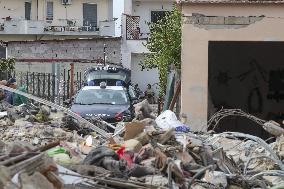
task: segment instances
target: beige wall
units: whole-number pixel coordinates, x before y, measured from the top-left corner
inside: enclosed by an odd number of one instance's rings
[[[283,12],[284,5],[280,4],[276,5],[235,5],[231,4],[223,5],[203,4],[205,5],[184,5],[183,10],[183,14],[186,16],[190,16],[194,13],[199,13],[208,16],[258,16],[262,15],[266,16],[264,19],[248,26],[238,29],[230,29],[226,26],[222,29],[205,29],[197,27],[191,24],[183,24],[182,30],[183,34],[182,41],[182,110],[188,117],[188,123],[194,131],[204,129],[207,121],[208,87],[208,42],[211,41],[284,41],[284,10]]]
[[[109,8],[110,4],[109,0],[73,0],[71,5],[67,5],[67,19],[72,19],[76,20],[79,25],[82,25],[83,21],[83,3],[93,3],[97,4],[98,18],[98,22],[103,21],[109,19]],[[25,19],[25,12],[24,5],[26,1],[32,2],[32,8],[31,15],[33,20],[36,20],[37,11],[36,8],[36,0],[25,0],[27,1],[19,0],[2,0],[0,3],[0,17],[2,18],[10,16],[14,19]],[[40,20],[45,20],[46,10],[46,1],[54,1],[54,19],[66,19],[66,13],[65,6],[61,4],[61,0],[39,0],[38,18]],[[54,20],[54,24],[59,24],[58,20]],[[4,22],[3,18],[0,22]]]
[[[8,17],[10,16],[11,18],[24,19],[25,17],[25,10],[24,6],[25,2],[32,2],[32,11],[31,16],[32,14],[32,19],[36,19],[36,0],[29,0],[25,1],[21,0],[2,0],[0,3],[0,17],[3,18]],[[5,20],[1,19],[0,22],[2,22]]]

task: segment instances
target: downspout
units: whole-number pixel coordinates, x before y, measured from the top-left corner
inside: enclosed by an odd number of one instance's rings
[[[37,9],[37,22],[39,19],[38,20],[39,9],[38,11],[39,7],[38,4],[38,0],[37,1],[37,5],[36,3]]]
[[[38,12],[39,14],[38,10],[39,6],[38,5],[38,0],[36,2],[36,20],[38,21],[39,20],[38,17]],[[38,35],[36,35],[36,40],[38,40]]]

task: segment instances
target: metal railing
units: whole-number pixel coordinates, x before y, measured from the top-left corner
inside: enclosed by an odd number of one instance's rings
[[[147,39],[149,34],[150,33],[142,33],[140,27],[140,16],[134,16],[126,15],[126,39],[129,40],[140,40]]]
[[[71,74],[70,70],[65,69],[59,74],[61,75],[57,75],[50,73],[24,72],[6,72],[0,71],[0,80],[7,80],[12,77],[16,78],[17,84],[20,86],[26,86],[27,92],[28,93],[41,98],[54,102],[61,104],[66,100],[71,98],[78,91],[83,87],[84,83],[83,78],[83,74],[80,72],[75,72],[71,80]],[[70,82],[73,81],[73,84]]]

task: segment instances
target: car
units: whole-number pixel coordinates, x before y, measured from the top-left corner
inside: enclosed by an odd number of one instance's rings
[[[126,88],[122,86],[106,86],[104,83],[99,86],[85,86],[75,95],[74,100],[71,106],[71,111],[79,115],[84,118],[95,117],[100,117],[105,121],[112,124],[123,121],[127,122],[133,120],[134,114],[133,101],[129,92],[129,88]]]

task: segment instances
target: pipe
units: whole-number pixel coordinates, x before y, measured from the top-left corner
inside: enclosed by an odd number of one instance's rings
[[[39,9],[38,11],[39,7],[38,4],[38,0],[37,1],[37,20],[39,20],[38,17]]]

